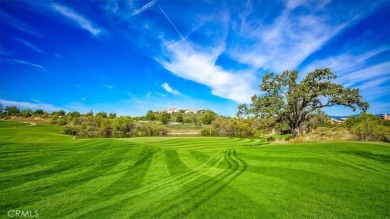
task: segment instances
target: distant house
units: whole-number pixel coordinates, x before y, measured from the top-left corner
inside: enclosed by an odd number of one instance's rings
[[[179,109],[177,108],[169,108],[167,112],[170,114],[175,113],[179,113]]]
[[[331,124],[338,125],[343,123],[348,119],[346,118],[341,118],[339,119],[331,118]]]
[[[186,109],[184,113],[187,114],[197,114],[197,110],[191,109]]]
[[[157,113],[160,114],[166,111],[164,110],[158,110]]]
[[[390,115],[388,114],[382,114],[381,117],[382,118],[385,120],[390,120]]]
[[[349,118],[340,118],[339,120],[343,123]]]

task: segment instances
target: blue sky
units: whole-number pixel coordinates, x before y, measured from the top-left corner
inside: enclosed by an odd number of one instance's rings
[[[263,75],[270,72],[280,73],[285,70],[298,70],[302,78],[314,69],[329,67],[338,77],[336,81],[347,87],[359,88],[364,99],[370,102],[370,113],[390,113],[390,1],[346,1],[262,0],[244,1],[222,0],[186,1],[156,0],[56,1],[44,0],[40,1],[0,0],[0,101],[3,105],[16,105],[22,108],[42,109],[50,111],[61,109],[68,111],[116,112],[120,115],[143,115],[149,110],[166,109],[170,107],[202,109],[211,109],[222,115],[235,115],[239,103],[249,103],[252,95],[259,94],[259,84]],[[324,109],[330,115],[349,115],[354,113],[343,106]]]

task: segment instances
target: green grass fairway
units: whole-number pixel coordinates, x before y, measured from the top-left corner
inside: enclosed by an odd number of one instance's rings
[[[0,120],[0,218],[7,218],[8,210],[38,210],[39,218],[297,218],[390,218],[390,145],[382,143],[341,142],[337,143],[267,145],[264,140],[225,138],[190,137],[186,138],[167,137],[115,139],[74,139],[70,136],[60,135],[57,127],[47,126],[18,126]]]

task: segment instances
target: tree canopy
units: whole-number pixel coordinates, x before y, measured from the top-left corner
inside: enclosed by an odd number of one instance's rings
[[[363,101],[358,89],[345,88],[341,85],[331,81],[337,78],[335,74],[331,72],[329,68],[318,69],[308,74],[301,82],[297,83],[298,71],[285,71],[279,75],[272,73],[266,74],[263,78],[260,86],[260,90],[264,95],[260,96],[255,95],[251,98],[252,102],[249,106],[245,104],[240,105],[238,111],[237,116],[252,115],[258,118],[275,118],[275,122],[287,122],[294,137],[299,135],[302,124],[304,124],[316,110],[337,105],[341,105],[352,108],[354,112],[358,108],[363,111],[367,110],[369,106],[368,102]]]

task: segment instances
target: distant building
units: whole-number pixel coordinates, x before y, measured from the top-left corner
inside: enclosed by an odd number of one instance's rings
[[[169,108],[167,112],[170,114],[175,113],[179,113],[179,109],[177,108]]]
[[[183,112],[186,114],[197,114],[197,110],[191,109],[187,109]]]
[[[343,123],[348,119],[346,118],[341,118],[339,119],[331,118],[331,124],[338,125]]]
[[[385,120],[390,120],[390,115],[388,114],[382,114],[381,117]]]

